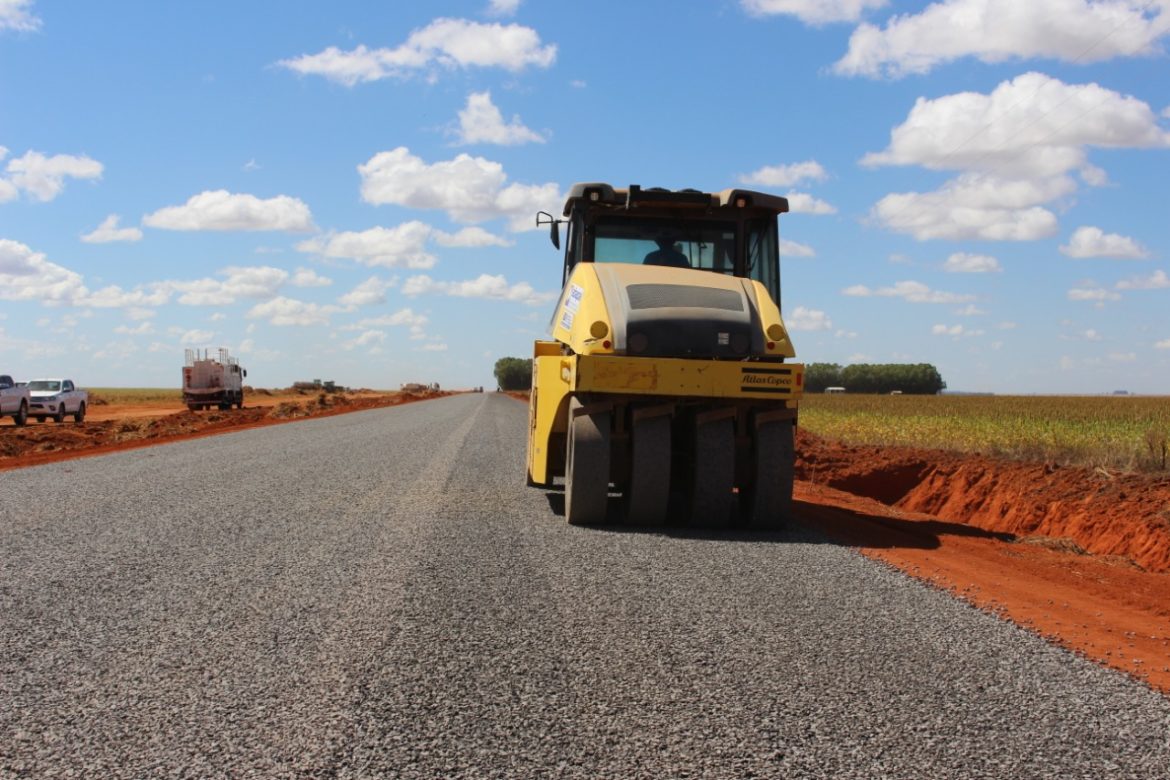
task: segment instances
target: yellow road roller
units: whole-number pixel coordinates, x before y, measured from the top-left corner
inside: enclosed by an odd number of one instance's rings
[[[738,188],[715,193],[580,182],[572,187],[560,219],[540,211],[536,224],[549,224],[552,244],[561,249],[561,224],[565,225],[563,290],[549,325],[549,339],[535,341],[527,453],[527,477],[530,486],[553,488],[562,477],[566,520],[573,525],[624,522],[639,525],[677,524],[719,528],[737,525],[769,530],[783,528],[791,512],[798,404],[803,388],[803,366],[791,361],[796,355],[781,315],[777,217],[789,210],[786,198]]]

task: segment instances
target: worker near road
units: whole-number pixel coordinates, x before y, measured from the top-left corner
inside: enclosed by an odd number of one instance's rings
[[[643,264],[686,268],[691,268],[690,264],[686,256],[675,248],[675,239],[667,237],[655,239],[658,249],[647,254],[644,259]]]

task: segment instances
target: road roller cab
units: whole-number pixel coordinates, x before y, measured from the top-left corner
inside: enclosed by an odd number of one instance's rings
[[[803,376],[781,315],[777,216],[789,210],[786,198],[740,189],[711,193],[588,184],[573,185],[561,219],[542,212],[536,223],[549,225],[553,243],[560,248],[561,226],[565,225],[563,290],[549,325],[550,339],[535,342],[527,461],[529,485],[551,487],[563,477],[566,519],[575,524],[595,524],[618,518],[641,525],[669,521],[719,528],[739,521],[758,528],[780,528],[790,514],[796,421]]]

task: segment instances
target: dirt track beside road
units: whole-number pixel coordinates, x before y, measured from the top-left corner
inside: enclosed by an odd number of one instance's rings
[[[190,412],[180,402],[166,402],[122,404],[110,403],[92,405],[84,422],[77,424],[70,418],[63,424],[30,422],[26,427],[0,426],[0,471],[92,455],[303,419],[396,405],[449,395],[445,392],[410,393],[362,391],[354,393],[336,393],[256,392],[248,395],[243,410]]]

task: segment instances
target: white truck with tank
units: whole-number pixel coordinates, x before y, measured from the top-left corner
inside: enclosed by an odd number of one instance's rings
[[[26,424],[31,400],[27,387],[16,383],[10,375],[0,375],[0,418],[11,415],[16,426],[22,426]]]
[[[30,395],[29,416],[36,418],[39,422],[43,422],[48,418],[52,418],[58,423],[63,423],[66,416],[73,416],[75,422],[80,423],[84,420],[88,405],[88,392],[77,387],[73,380],[64,378],[33,379],[26,385]]]
[[[182,370],[183,399],[189,410],[198,411],[214,406],[226,412],[233,405],[242,410],[244,401],[243,380],[248,374],[239,364],[237,359],[230,356],[228,348],[220,348],[215,356],[208,350],[198,350],[186,349],[185,354],[185,364]]]

